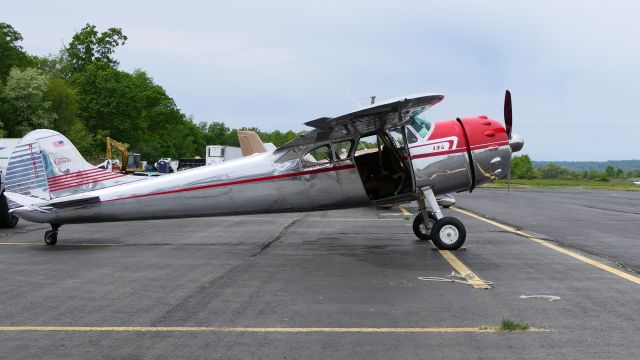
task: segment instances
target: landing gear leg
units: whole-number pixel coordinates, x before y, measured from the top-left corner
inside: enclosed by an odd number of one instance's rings
[[[413,228],[415,233],[418,238],[426,240],[430,239],[438,249],[447,250],[454,250],[460,248],[464,243],[466,239],[466,230],[461,221],[453,217],[444,217],[437,202],[436,198],[431,188],[428,187],[421,190],[418,199],[418,203],[420,212],[416,217]],[[427,203],[429,208],[431,211],[427,211]]]
[[[57,243],[57,239],[58,231],[61,225],[57,224],[51,224],[52,229],[45,232],[44,238],[45,244],[51,246],[56,244]]]

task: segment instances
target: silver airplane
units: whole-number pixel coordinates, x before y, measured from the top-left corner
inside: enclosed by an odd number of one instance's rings
[[[324,117],[305,123],[314,129],[270,152],[258,143],[254,154],[235,160],[158,177],[140,177],[110,172],[90,165],[64,135],[51,130],[34,130],[22,138],[12,153],[7,170],[5,186],[12,213],[25,220],[52,225],[43,237],[47,245],[56,245],[61,224],[69,224],[191,217],[204,217],[264,213],[301,212],[332,209],[391,205],[417,201],[420,211],[413,221],[413,230],[418,239],[431,240],[439,249],[458,249],[466,240],[465,226],[456,218],[443,216],[437,196],[444,207],[453,201],[446,193],[471,191],[477,186],[507,175],[510,170],[512,152],[519,151],[524,143],[520,137],[511,133],[511,102],[508,90],[505,99],[505,125],[483,116],[432,122],[426,116],[428,109],[445,98],[437,93],[406,96],[376,104],[333,118]]]

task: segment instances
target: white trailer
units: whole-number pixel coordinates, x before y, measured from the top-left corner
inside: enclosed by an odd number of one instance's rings
[[[206,164],[207,166],[219,164],[225,161],[242,157],[243,155],[240,147],[227,146],[223,145],[207,145],[206,150]]]

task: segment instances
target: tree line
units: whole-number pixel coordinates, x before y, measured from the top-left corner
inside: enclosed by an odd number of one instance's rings
[[[229,129],[223,122],[204,122],[196,123],[179,109],[175,102],[160,85],[155,83],[148,73],[141,69],[129,72],[118,69],[119,64],[114,55],[116,48],[125,45],[128,38],[120,28],[110,28],[100,33],[94,25],[86,24],[56,55],[38,56],[26,53],[20,44],[24,37],[8,23],[0,23],[0,132],[3,137],[19,138],[34,129],[43,128],[53,129],[66,135],[87,159],[96,160],[105,153],[105,138],[109,136],[121,142],[129,144],[130,151],[141,153],[145,160],[155,160],[161,157],[185,157],[204,156],[205,145],[225,145],[238,146],[237,130],[255,130],[267,142],[280,146],[299,135],[292,131],[263,132],[256,128]]]
[[[608,181],[612,179],[619,179],[640,178],[640,169],[625,171],[619,168],[615,168],[609,164],[604,171],[590,170],[572,170],[551,162],[540,168],[536,169],[533,166],[529,155],[513,156],[511,170],[511,177],[515,179],[546,179],[569,180],[587,180]]]

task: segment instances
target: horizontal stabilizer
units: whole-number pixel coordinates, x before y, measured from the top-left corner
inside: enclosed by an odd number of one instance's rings
[[[4,194],[9,201],[10,208],[14,209],[18,207],[24,207],[29,209],[36,210],[44,212],[49,212],[41,208],[42,206],[46,206],[46,202],[39,198],[8,191],[5,191]]]
[[[85,196],[75,197],[74,199],[54,201],[44,201],[41,199],[34,197],[7,191],[4,193],[8,200],[17,204],[20,206],[39,211],[48,212],[43,208],[66,208],[85,205],[98,202],[101,200],[98,196]]]
[[[97,196],[90,196],[92,197],[87,197],[70,200],[60,201],[56,201],[48,203],[47,206],[58,208],[66,208],[86,205],[94,203],[100,202],[100,198]]]

